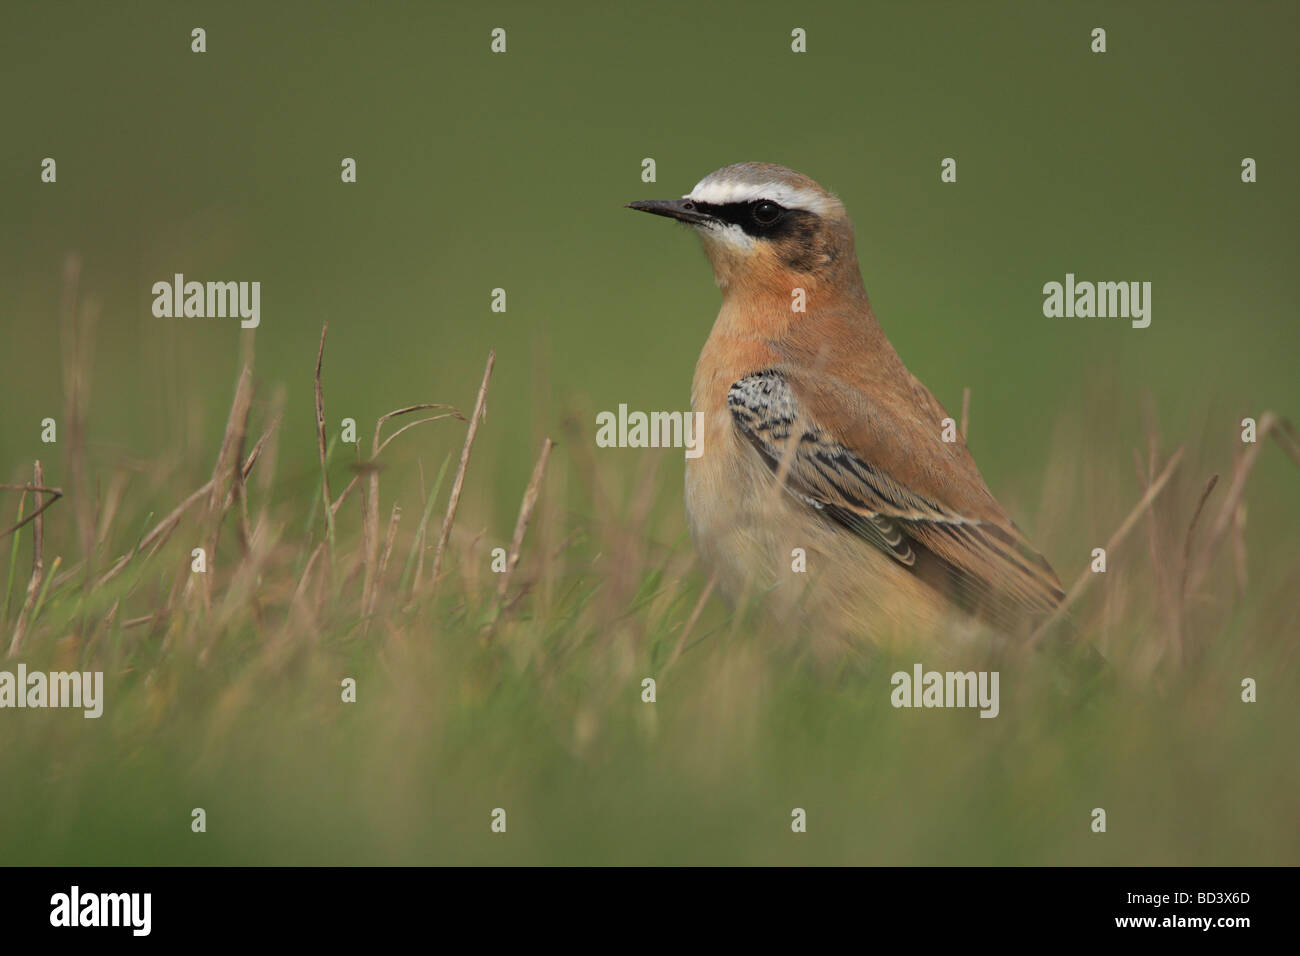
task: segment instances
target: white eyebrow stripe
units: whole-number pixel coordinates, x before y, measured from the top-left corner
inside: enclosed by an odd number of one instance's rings
[[[723,180],[711,182],[706,178],[696,185],[692,191],[683,198],[702,203],[718,205],[749,202],[766,199],[777,203],[785,208],[805,210],[823,216],[830,207],[825,197],[816,192],[779,182],[751,183]]]

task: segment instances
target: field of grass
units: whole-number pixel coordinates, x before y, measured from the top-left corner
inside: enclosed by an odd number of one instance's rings
[[[63,419],[72,434],[43,469],[66,476],[60,500],[13,535],[4,623],[29,669],[105,671],[105,716],[86,721],[79,711],[8,711],[0,755],[8,785],[0,791],[0,858],[9,863],[1297,863],[1297,570],[1290,529],[1273,536],[1273,552],[1247,556],[1237,516],[1288,512],[1250,493],[1256,454],[1276,469],[1295,453],[1293,433],[1270,417],[1263,444],[1171,448],[1154,433],[1128,475],[1094,463],[1127,457],[1099,428],[1089,464],[1072,441],[1053,448],[1034,524],[1047,554],[1080,553],[1062,573],[1087,565],[1079,540],[1109,544],[1109,571],[1087,585],[1071,611],[1080,634],[1109,661],[1098,674],[1064,651],[1015,649],[977,658],[1001,674],[1001,715],[982,721],[971,711],[894,710],[888,675],[925,659],[925,649],[829,674],[791,655],[757,611],[734,615],[705,589],[677,512],[681,494],[657,465],[634,471],[585,440],[578,416],[569,419],[519,514],[447,513],[460,487],[481,481],[498,463],[462,444],[470,428],[492,430],[490,375],[478,395],[436,395],[460,408],[418,409],[385,422],[384,436],[418,422],[385,446],[362,428],[356,449],[316,432],[329,467],[280,455],[285,390],[317,400],[310,355],[296,381],[264,395],[250,364],[235,386],[225,433],[204,460],[105,463],[88,456],[77,342],[89,329],[74,313],[65,330],[69,386]],[[492,548],[511,548],[522,521],[522,556],[510,575],[491,572]],[[1092,527],[1050,505],[1082,495],[1091,501]],[[328,420],[331,352],[323,336],[319,400]],[[1223,475],[1188,535],[1210,469]],[[192,547],[211,549],[207,573],[192,572]],[[1241,678],[1259,681],[1259,702],[1241,703]],[[1092,808],[1107,810],[1107,833],[1090,831]],[[808,832],[791,833],[793,808],[808,812]],[[194,807],[207,811],[207,833],[190,832]],[[495,809],[506,810],[506,834],[490,831]],[[642,701],[643,678],[656,679],[656,702]],[[39,540],[43,571],[32,577],[32,545]],[[356,680],[356,702],[343,702],[343,679]],[[1131,510],[1152,478],[1151,506]],[[18,493],[20,520],[39,500]]]
[[[105,711],[0,709],[0,863],[696,863],[1299,864],[1300,584],[1295,292],[1300,197],[1288,168],[1299,151],[1300,7],[1289,3],[890,3],[665,0],[649,5],[498,3],[18,3],[0,33],[0,533],[0,618],[0,669],[103,670]],[[597,448],[595,414],[615,408],[680,411],[719,298],[694,238],[623,204],[682,195],[710,170],[739,161],[774,161],[811,175],[845,200],[873,308],[905,363],[955,415],[970,388],[969,445],[991,489],[1066,585],[1077,646],[974,653],[966,666],[1000,671],[1001,714],[892,708],[890,674],[932,661],[924,647],[833,671],[804,660],[758,605],[736,613],[709,588],[685,527],[682,450]],[[1152,324],[1045,317],[1041,288],[1070,272],[1084,279],[1152,282]],[[174,277],[261,282],[262,324],[154,316],[151,286]],[[492,562],[518,538],[518,564],[505,576]],[[1108,53],[1089,49],[1097,24],[1109,30]],[[488,48],[495,27],[509,30],[507,54]],[[791,28],[807,30],[807,53],[791,52]],[[1104,547],[1107,573],[1089,573],[1093,549]],[[1259,441],[1241,442],[1243,418],[1257,420]],[[342,158],[356,158],[357,182],[340,180]],[[1242,182],[1243,157],[1258,161],[1258,181]],[[41,181],[42,159],[57,159],[57,182]],[[1093,808],[1107,810],[1107,832],[1091,832]]]

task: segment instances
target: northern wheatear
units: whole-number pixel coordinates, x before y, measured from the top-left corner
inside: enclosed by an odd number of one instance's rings
[[[722,292],[722,306],[695,368],[691,407],[704,415],[705,454],[685,465],[688,523],[705,564],[733,600],[758,591],[799,592],[799,608],[833,620],[839,637],[865,637],[889,643],[980,619],[1006,631],[1052,611],[1063,597],[1058,578],[993,498],[959,434],[955,436],[942,406],[902,363],[872,312],[857,263],[852,226],[840,201],[808,177],[778,165],[742,162],[710,173],[680,200],[631,202],[629,207],[686,222],[700,237]]]

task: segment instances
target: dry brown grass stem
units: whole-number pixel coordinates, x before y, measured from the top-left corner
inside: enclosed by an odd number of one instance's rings
[[[393,503],[383,549],[379,559],[377,570],[375,577],[376,581],[381,580],[386,572],[391,556],[401,512],[400,505]],[[367,620],[374,612],[378,594],[377,586],[372,586],[364,608]]]
[[[1187,594],[1188,578],[1192,557],[1192,544],[1195,530],[1201,517],[1204,507],[1217,484],[1220,476],[1214,473],[1207,481],[1194,512],[1185,537],[1183,560],[1183,571],[1181,576],[1179,593],[1180,599],[1180,607],[1185,604]]]
[[[717,585],[717,578],[714,574],[706,584],[684,626],[681,634],[660,674],[666,673],[672,666],[684,651],[688,639],[699,619],[708,600]]]
[[[184,590],[187,595],[197,589],[204,608],[211,608],[212,569],[220,537],[220,531],[230,507],[242,496],[243,472],[240,462],[242,458],[253,393],[251,369],[245,365],[240,375],[208,489],[208,501],[204,517],[205,528],[202,537],[206,551],[209,570],[196,581],[193,574],[186,579]],[[246,529],[241,529],[241,537],[246,537]]]
[[[368,479],[368,488],[366,505],[363,517],[363,542],[365,546],[365,574],[363,582],[363,607],[370,613],[375,605],[377,583],[382,572],[379,568],[378,537],[377,533],[379,506],[379,456],[390,443],[407,430],[418,425],[448,418],[455,418],[464,421],[464,416],[450,405],[431,403],[419,403],[394,410],[377,419],[372,441],[371,460],[363,467]],[[432,409],[451,409],[444,414],[429,416],[407,423],[381,442],[382,425],[391,419],[418,411]]]
[[[554,445],[552,439],[548,437],[543,440],[541,449],[521,503],[507,557],[506,568],[500,577],[497,591],[498,601],[504,601],[513,572],[519,560],[524,537],[537,501],[549,458]]]
[[[1145,493],[1119,527],[1106,542],[1105,549],[1108,558],[1123,541],[1136,523],[1152,504],[1171,478],[1182,458],[1184,450],[1181,446],[1171,457],[1158,477],[1147,486]],[[1087,588],[1095,576],[1090,567],[1085,567],[1072,586],[1061,603],[1051,615],[1041,623],[1030,638],[1029,645],[1035,646],[1053,625],[1062,618]]]
[[[962,399],[960,425],[960,430],[963,443],[967,442],[971,394],[971,388],[967,386],[963,388]]]
[[[1300,466],[1300,436],[1293,425],[1288,420],[1278,417],[1272,435],[1284,451],[1296,464]]]
[[[214,519],[211,534],[209,554],[215,553],[220,525],[233,504],[241,503],[245,496],[242,461],[253,397],[252,368],[245,366],[240,375],[214,470],[208,506],[209,516]],[[241,536],[246,551],[248,528],[241,524]]]
[[[377,458],[390,443],[407,430],[421,424],[451,418],[467,421],[464,414],[451,405],[432,403],[420,403],[395,410],[382,416],[377,420],[372,455],[372,460]],[[420,410],[430,410],[433,409],[447,409],[447,413],[422,418],[404,425],[380,443],[379,441],[381,425],[388,420]]]
[[[107,544],[110,532],[115,525],[118,511],[125,496],[129,483],[130,475],[128,471],[118,468],[112,473],[104,494],[103,502],[98,511],[98,525],[95,534],[95,550],[101,549]],[[86,575],[87,587],[94,579],[93,572]]]
[[[495,352],[490,349],[473,411],[470,417],[465,441],[460,458],[457,471],[450,494],[447,508],[436,545],[430,573],[430,580],[433,585],[437,586],[441,564],[454,520],[473,444],[479,424],[483,417],[487,393],[495,359]]]
[[[20,520],[0,534],[1,540],[31,522],[40,520],[43,513],[47,509],[63,496],[62,488],[54,488],[32,483],[26,484],[0,484],[0,490],[12,490],[24,492],[24,498],[27,493],[34,493],[39,506],[30,514]],[[43,494],[52,496],[42,503],[40,499]]]
[[[1249,444],[1237,459],[1223,504],[1209,530],[1188,576],[1187,593],[1195,594],[1219,551],[1222,539],[1237,519],[1237,509],[1242,500],[1247,482],[1266,437],[1278,427],[1279,418],[1273,412],[1265,412],[1259,419],[1255,442]]]
[[[295,589],[291,602],[294,607],[303,602],[315,565],[326,548],[323,541],[314,548],[305,566],[301,577]]]
[[[1247,551],[1245,541],[1245,530],[1247,509],[1245,501],[1239,501],[1235,510],[1231,526],[1231,540],[1238,599],[1244,598],[1248,584],[1247,561]]]
[[[331,565],[332,561],[334,509],[332,507],[332,496],[329,484],[327,465],[327,449],[325,433],[325,418],[322,383],[323,353],[327,331],[328,323],[323,323],[321,332],[314,378],[314,391],[318,452],[321,474],[322,502],[327,529],[326,539],[327,545],[331,550]]]
[[[359,484],[361,475],[359,473],[354,475],[341,493],[329,506],[329,512],[331,516],[336,515],[339,510],[353,489]]]
[[[7,656],[14,657],[21,651],[23,643],[40,590],[44,575],[44,522],[40,491],[35,491],[35,499],[38,506],[34,513],[33,560],[32,574],[29,579],[26,595],[15,626]],[[44,475],[41,463],[38,459],[34,464],[33,477],[33,487],[38,489],[44,487]]]
[[[184,500],[144,536],[131,551],[119,557],[112,567],[96,580],[96,586],[102,586],[118,576],[138,554],[147,549],[153,554],[162,545],[189,508],[205,497],[210,497],[214,482],[210,480]],[[242,470],[242,478],[246,480],[262,452],[264,445],[279,424],[279,419],[275,419],[267,428],[245,460]],[[230,500],[228,496],[225,507],[229,506]]]

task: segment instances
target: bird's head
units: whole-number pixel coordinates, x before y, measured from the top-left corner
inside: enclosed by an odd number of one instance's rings
[[[675,219],[693,227],[700,237],[720,288],[755,293],[768,287],[787,296],[791,287],[827,284],[862,287],[854,249],[853,230],[841,201],[813,180],[786,167],[763,163],[741,163],[722,168],[703,178],[683,199],[628,202],[627,207]]]

